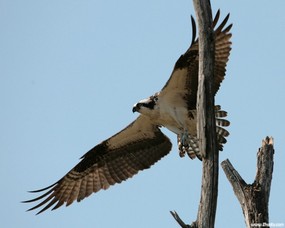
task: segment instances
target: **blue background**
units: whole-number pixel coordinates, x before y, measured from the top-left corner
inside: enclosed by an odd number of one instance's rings
[[[121,184],[100,192],[79,203],[37,216],[32,212],[25,212],[31,205],[19,203],[34,196],[26,191],[47,186],[55,182],[74,166],[86,151],[123,128],[137,117],[131,110],[134,103],[160,90],[167,80],[177,59],[189,46],[191,39],[190,14],[195,15],[192,1],[161,1],[99,0],[93,1],[65,0],[34,1],[0,0],[0,89],[1,109],[0,114],[1,132],[0,137],[1,211],[1,227],[135,227],[139,228],[154,227],[179,227],[168,212],[175,209],[185,222],[192,223],[196,218],[200,198],[201,178],[201,161],[178,157],[175,135],[165,130],[174,145],[171,153],[150,169]],[[213,12],[220,8],[222,18],[230,11],[233,25],[232,50],[225,80],[216,98],[216,103],[229,112],[231,134],[224,150],[220,155],[220,160],[229,159],[248,184],[252,183],[256,173],[256,154],[262,139],[268,135],[274,137],[276,153],[270,199],[270,222],[285,223],[284,193],[285,189],[284,166],[285,158],[284,133],[284,91],[285,27],[284,0],[266,1],[212,1]],[[241,208],[224,173],[220,168],[218,207],[215,227],[230,227],[239,228],[245,226]]]

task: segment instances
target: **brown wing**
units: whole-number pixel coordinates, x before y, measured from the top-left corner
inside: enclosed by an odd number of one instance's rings
[[[42,212],[54,205],[53,210],[61,206],[65,203],[67,206],[74,202],[74,200],[80,201],[94,192],[108,188],[116,183],[120,183],[125,180],[131,177],[140,171],[148,168],[163,157],[168,154],[172,147],[170,140],[159,130],[158,126],[152,124],[146,117],[140,116],[136,120],[123,130],[112,137],[104,141],[93,148],[84,155],[79,163],[62,178],[54,184],[43,189],[37,190],[31,192],[36,193],[48,190],[46,193],[32,200],[24,201],[26,203],[42,200],[39,204],[29,209],[32,210],[44,206],[38,213]]]
[[[195,40],[196,32],[196,27],[195,22],[192,17],[192,29],[193,31],[191,44],[189,48],[184,54],[180,56],[175,65],[171,76],[162,90],[161,93],[162,96],[176,96],[172,93],[180,93],[187,102],[188,110],[195,110],[196,106],[198,83],[198,68],[199,64],[198,57],[199,48],[198,43],[198,39]],[[230,39],[232,35],[229,31],[231,30],[232,24],[224,28],[228,20],[229,16],[228,14],[226,17],[214,32],[215,36],[215,61],[214,84],[214,94],[216,94],[225,75],[226,70],[226,66],[229,56],[231,48],[231,44]],[[219,18],[220,12],[218,11],[213,22],[213,27],[215,27],[217,23]]]

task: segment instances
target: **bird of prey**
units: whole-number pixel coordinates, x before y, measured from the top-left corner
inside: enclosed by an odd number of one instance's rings
[[[187,154],[192,158],[200,157],[197,135],[196,122],[197,124],[196,106],[198,83],[198,65],[199,52],[198,39],[196,39],[196,25],[192,16],[192,41],[189,48],[177,61],[169,79],[161,91],[147,98],[140,101],[134,105],[132,111],[140,113],[139,117],[121,131],[92,148],[85,154],[81,157],[81,161],[57,182],[45,188],[31,192],[33,193],[46,192],[38,197],[31,200],[23,201],[26,203],[41,201],[36,205],[28,210],[32,210],[42,207],[38,214],[53,206],[52,210],[56,209],[64,204],[68,205],[72,204],[75,200],[80,201],[92,194],[102,189],[107,189],[112,185],[120,183],[136,174],[140,171],[148,168],[170,152],[172,145],[168,137],[161,132],[160,128],[165,127],[177,135],[178,143],[178,149],[181,157]],[[213,21],[215,48],[214,89],[214,94],[216,94],[225,75],[227,62],[230,54],[231,46],[231,35],[230,31],[232,24],[226,27],[229,16],[228,14],[217,28],[216,27],[219,17],[219,10]],[[228,114],[217,105],[215,108],[217,139],[220,151],[226,141],[225,137],[229,135],[228,131],[222,127],[229,126],[229,121],[223,118]]]

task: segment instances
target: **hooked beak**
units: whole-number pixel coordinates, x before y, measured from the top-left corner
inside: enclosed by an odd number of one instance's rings
[[[135,113],[133,112],[138,112],[140,110],[141,104],[140,103],[136,103],[133,107],[132,112]]]

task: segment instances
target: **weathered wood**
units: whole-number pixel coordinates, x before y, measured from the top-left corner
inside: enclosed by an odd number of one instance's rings
[[[177,213],[176,211],[170,211],[171,214],[177,222],[181,227],[182,228],[197,228],[196,223],[194,223],[191,225],[185,224],[178,214]]]
[[[201,195],[197,219],[190,225],[186,225],[180,218],[176,212],[171,212],[171,213],[181,227],[185,228],[189,227],[194,228],[214,228],[217,203],[218,185],[219,157],[217,143],[216,129],[214,107],[213,80],[214,82],[214,49],[215,51],[214,35],[212,25],[212,15],[210,1],[208,0],[193,0],[195,10],[198,23],[199,33],[199,76],[197,98],[197,114],[198,118],[197,127],[197,135],[199,139],[199,146],[202,158],[203,169],[202,174],[202,182]]]
[[[246,226],[249,228],[254,226],[259,227],[269,227],[268,207],[271,184],[272,179],[273,167],[274,162],[273,161],[274,150],[273,145],[273,138],[266,137],[262,142],[262,146],[259,150],[257,154],[257,171],[255,179],[252,184],[247,184],[235,169],[232,165],[228,159],[222,162],[221,165],[227,177],[233,188],[235,194],[239,201],[241,205],[245,220]]]
[[[197,127],[199,142],[199,146],[201,153],[203,166],[201,195],[199,207],[196,224],[198,228],[214,228],[217,203],[218,185],[219,157],[216,139],[216,130],[214,108],[213,81],[214,81],[214,49],[215,51],[214,35],[212,25],[212,15],[210,1],[208,0],[193,0],[199,29],[199,83],[197,97],[197,112],[198,120]]]

